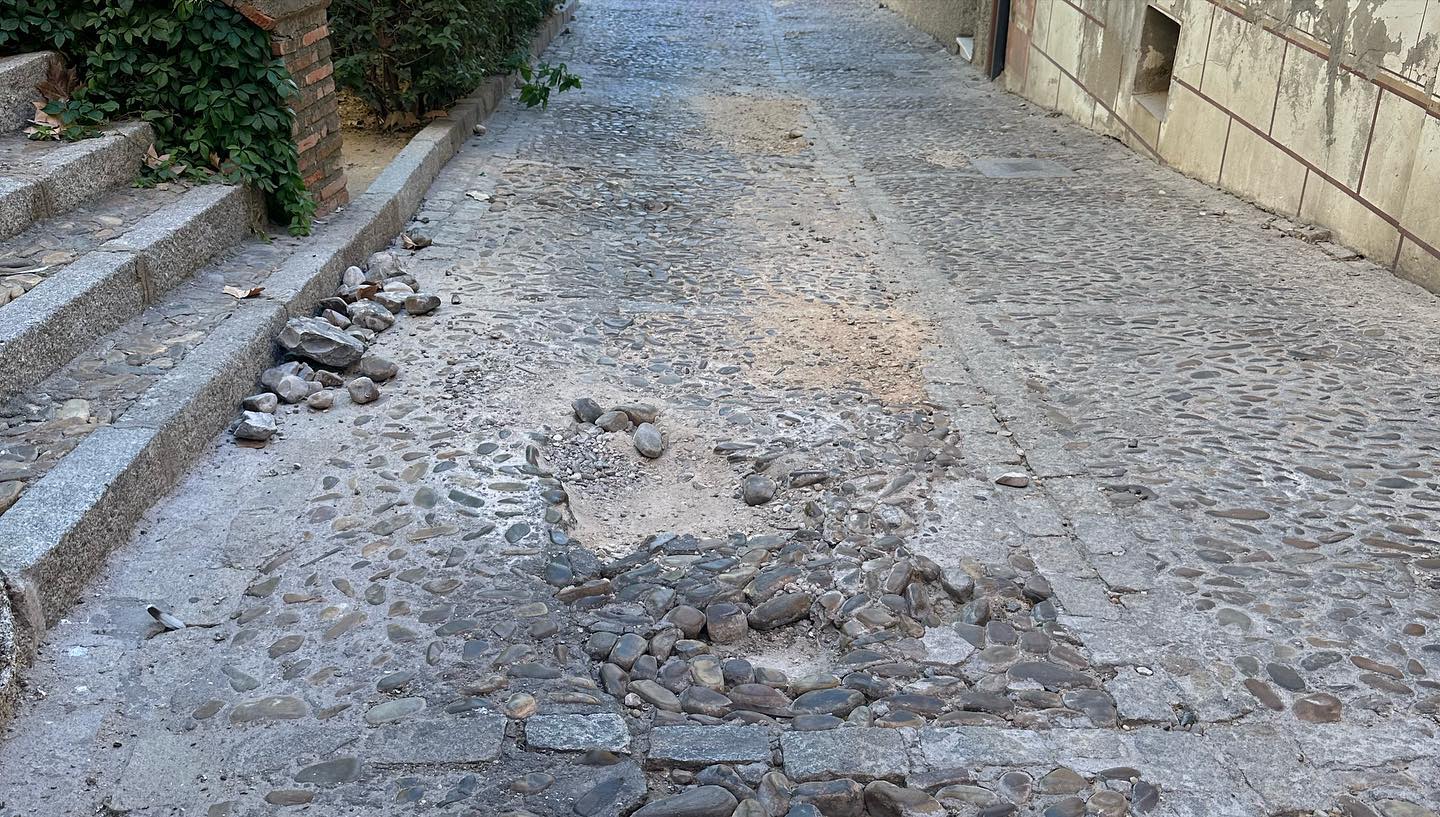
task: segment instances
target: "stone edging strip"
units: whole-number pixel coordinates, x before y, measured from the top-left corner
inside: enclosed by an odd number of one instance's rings
[[[195,457],[236,415],[241,398],[253,392],[260,373],[273,364],[278,350],[273,340],[290,317],[312,315],[319,300],[335,292],[342,271],[388,245],[416,212],[430,183],[472,134],[474,127],[498,108],[517,76],[492,77],[412,138],[363,195],[329,221],[266,280],[267,298],[247,301],[112,425],[95,430],[0,517],[0,576],[5,592],[0,602],[0,723],[10,718],[17,696],[20,670],[32,660],[48,625],[60,616],[153,503],[180,480]],[[532,54],[540,54],[571,20],[579,0],[570,0],[551,14],[532,40]]]

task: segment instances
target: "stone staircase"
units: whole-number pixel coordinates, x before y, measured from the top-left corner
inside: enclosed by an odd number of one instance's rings
[[[286,236],[252,236],[262,225],[262,201],[253,191],[235,186],[168,183],[145,189],[134,186],[154,137],[148,123],[116,122],[97,137],[69,143],[31,140],[23,131],[53,55],[31,54],[0,59],[0,575],[13,604],[22,587],[46,587],[55,596],[73,593],[77,579],[94,571],[54,559],[100,558],[105,554],[56,546],[72,526],[55,525],[55,536],[41,531],[89,494],[111,490],[117,474],[106,472],[106,456],[124,448],[108,436],[137,421],[136,406],[165,400],[154,390],[240,303],[223,290],[228,286],[255,288],[299,243]],[[32,628],[51,615],[51,606],[27,611]],[[129,524],[115,519],[114,533],[121,539]],[[29,606],[39,603],[31,590]]]

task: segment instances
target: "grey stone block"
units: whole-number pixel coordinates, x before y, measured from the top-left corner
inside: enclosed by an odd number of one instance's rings
[[[67,212],[101,192],[117,186],[130,184],[135,178],[146,151],[153,142],[153,131],[147,122],[126,122],[107,128],[103,136],[63,145],[48,153],[39,164],[36,176],[44,186],[49,207],[46,217]]]
[[[411,764],[446,763],[463,764],[493,761],[499,756],[505,737],[506,718],[498,715],[481,714],[444,720],[397,723],[370,731],[366,759],[373,762]]]
[[[532,748],[560,750],[588,750],[594,748],[604,749],[614,752],[628,752],[630,744],[630,734],[623,717],[612,713],[593,713],[595,714],[539,715],[527,719],[525,727],[528,745]]]
[[[41,99],[36,87],[46,79],[51,65],[58,57],[51,52],[33,52],[0,58],[0,132],[11,132],[23,129],[36,112],[32,103]]]
[[[25,621],[16,623],[37,633],[58,616],[80,590],[115,544],[124,542],[133,524],[159,493],[149,478],[156,454],[150,450],[154,435],[150,429],[101,428],[93,432],[40,480],[30,486],[17,503],[0,518],[0,572],[12,587],[22,582],[24,595],[34,597],[27,609],[40,609],[47,621]],[[16,609],[17,617],[27,611]]]
[[[921,730],[918,760],[928,768],[969,768],[998,765],[1017,766],[1054,764],[1063,760],[1073,763],[1085,758],[1106,760],[1111,765],[1126,765],[1118,761],[1127,760],[1128,754],[1124,743],[1116,733],[1102,730],[1086,729],[1056,730],[1055,736],[1048,732],[1033,732],[992,727],[962,727],[930,727]]]
[[[42,187],[37,181],[11,178],[0,178],[0,239],[10,238],[23,231],[35,221],[40,218],[45,210]]]
[[[134,252],[144,260],[143,272],[147,296],[152,302],[221,252],[244,238],[261,211],[261,200],[254,191],[238,186],[211,184],[192,188],[180,198],[143,219],[125,234],[102,245],[103,250]]]
[[[785,773],[792,779],[801,782],[846,777],[861,781],[881,779],[898,781],[904,779],[910,768],[905,741],[899,730],[874,727],[859,727],[811,732],[787,732],[780,738]]]
[[[0,401],[7,400],[39,383],[104,334],[115,329],[144,307],[143,292],[137,285],[140,263],[132,253],[97,252],[85,255],[71,264],[59,275],[47,279],[24,296],[24,302],[8,305],[0,322],[0,372],[5,372],[0,384]]]
[[[669,726],[653,728],[650,733],[651,749],[648,758],[649,765],[658,767],[675,766],[702,767],[719,763],[734,763],[769,762],[771,758],[771,734],[764,726]]]

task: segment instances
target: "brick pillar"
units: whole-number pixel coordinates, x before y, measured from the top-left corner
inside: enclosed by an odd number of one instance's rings
[[[272,36],[272,53],[282,58],[301,93],[291,102],[295,112],[294,136],[299,152],[299,166],[306,185],[317,201],[317,215],[326,215],[349,201],[341,158],[341,132],[326,13],[330,0],[224,0]]]

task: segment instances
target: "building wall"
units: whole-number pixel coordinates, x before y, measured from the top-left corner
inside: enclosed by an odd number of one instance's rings
[[[987,43],[992,9],[992,0],[883,0],[883,5],[899,13],[913,25],[933,36],[948,50],[956,52],[956,37],[974,37],[976,51],[974,60],[977,65],[983,65],[988,57]]]
[[[1440,293],[1440,37],[1440,0],[1126,0],[1015,0],[1004,81],[1009,89],[1069,116],[1191,176],[1233,192],[1279,214],[1329,227],[1336,240]],[[1166,96],[1145,91],[1168,60],[1149,47],[1161,26],[1145,26],[1148,5],[1180,24]]]

